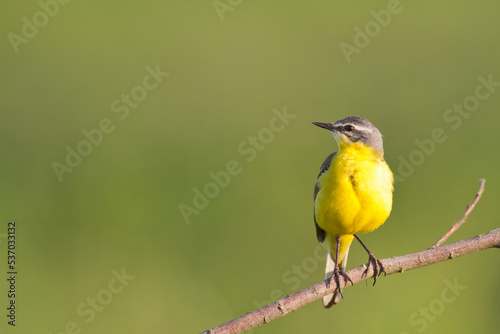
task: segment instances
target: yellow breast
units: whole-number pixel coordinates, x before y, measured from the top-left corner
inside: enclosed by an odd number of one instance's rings
[[[366,146],[357,143],[343,146],[332,159],[329,170],[322,174],[318,181],[321,189],[317,195],[315,203],[316,220],[319,226],[329,234],[340,235],[363,233],[371,232],[383,224],[388,217],[392,207],[393,175],[387,164],[384,160],[381,152],[377,152]]]

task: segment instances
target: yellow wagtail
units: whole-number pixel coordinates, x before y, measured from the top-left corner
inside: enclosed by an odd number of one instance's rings
[[[333,134],[339,147],[339,151],[329,155],[323,163],[316,181],[314,193],[314,218],[318,241],[323,242],[328,239],[329,249],[325,273],[325,279],[330,278],[329,284],[334,279],[339,286],[339,276],[342,276],[346,284],[350,279],[345,272],[349,248],[354,237],[358,240],[369,255],[367,270],[372,264],[374,272],[374,285],[378,275],[385,273],[383,265],[368,249],[361,241],[356,234],[371,232],[383,224],[390,214],[392,206],[393,174],[384,159],[383,144],[382,136],[379,130],[367,120],[359,116],[351,116],[333,123],[323,123],[313,122],[313,124],[328,130]],[[328,308],[339,302],[342,296],[342,290],[338,288],[335,292],[323,298],[323,305]]]

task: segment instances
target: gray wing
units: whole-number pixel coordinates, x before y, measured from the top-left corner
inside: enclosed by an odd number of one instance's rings
[[[320,169],[320,172],[317,178],[314,190],[314,201],[315,201],[318,193],[321,189],[319,185],[318,181],[321,175],[330,168],[330,165],[333,157],[335,156],[336,152],[334,152],[327,157],[323,163]],[[321,243],[325,241],[326,237],[326,233],[323,229],[319,227],[316,221],[315,210],[316,209],[313,210],[314,216],[314,221],[316,229],[317,239]]]

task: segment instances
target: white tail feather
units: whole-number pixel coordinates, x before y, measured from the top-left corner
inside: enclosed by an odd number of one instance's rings
[[[328,295],[323,297],[323,307],[328,308],[336,304],[342,299],[341,290]],[[333,276],[335,265],[334,259],[331,251],[329,247],[325,271],[325,280]],[[339,266],[342,271],[346,270],[347,259],[348,255],[348,250],[347,250],[344,257]]]

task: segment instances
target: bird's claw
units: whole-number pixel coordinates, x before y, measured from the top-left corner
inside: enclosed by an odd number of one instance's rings
[[[375,285],[378,276],[382,275],[382,274],[386,275],[385,269],[381,261],[376,258],[373,254],[369,254],[369,259],[366,270],[364,272],[362,276],[362,277],[366,276],[371,265],[373,266],[373,270],[374,274],[373,275],[374,281],[373,285]]]
[[[352,286],[354,284],[350,277],[344,272],[345,271],[335,269],[333,275],[331,276],[327,286],[328,288],[333,280],[334,280],[336,284],[336,287],[335,292],[339,292],[342,298],[343,298],[342,292],[340,286],[340,277],[341,275],[344,281],[344,286],[347,286],[348,282],[350,282]]]

